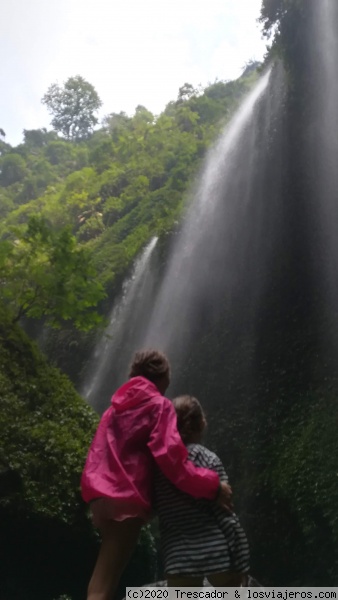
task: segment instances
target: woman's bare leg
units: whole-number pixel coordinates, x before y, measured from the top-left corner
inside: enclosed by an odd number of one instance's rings
[[[141,528],[144,523],[141,519],[135,518],[131,518],[123,521],[106,520],[101,526],[100,529],[102,540],[101,546],[95,567],[88,587],[87,600],[111,600],[118,586],[122,574],[136,545]]]

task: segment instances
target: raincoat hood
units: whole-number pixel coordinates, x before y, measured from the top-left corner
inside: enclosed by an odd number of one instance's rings
[[[138,405],[154,397],[162,396],[161,395],[156,385],[144,377],[140,376],[132,378],[119,388],[112,397],[111,402],[116,412],[121,412]]]

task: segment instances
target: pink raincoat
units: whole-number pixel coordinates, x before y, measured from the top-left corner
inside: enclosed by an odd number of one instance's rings
[[[151,501],[154,465],[154,460],[169,480],[180,489],[197,498],[215,499],[219,485],[219,477],[215,472],[194,466],[188,459],[187,449],[181,440],[176,424],[176,412],[171,402],[161,394],[155,385],[144,377],[134,377],[118,389],[112,398],[111,405],[103,415],[89,450],[81,481],[82,495],[86,503],[98,498],[108,498],[114,500],[114,519],[119,520],[134,516],[149,517],[151,510]]]

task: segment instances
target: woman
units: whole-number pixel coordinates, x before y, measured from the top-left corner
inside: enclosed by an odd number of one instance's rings
[[[155,462],[172,483],[183,491],[197,498],[217,499],[220,506],[227,506],[231,495],[231,488],[213,471],[196,467],[188,459],[188,454],[177,430],[175,409],[172,404],[164,395],[170,381],[170,367],[166,356],[157,350],[146,350],[136,353],[129,374],[130,379],[116,391],[112,398],[111,405],[103,415],[90,448],[81,480],[82,494],[85,501],[90,503],[94,523],[100,530],[102,542],[98,558],[88,589],[87,600],[110,600],[117,587],[122,573],[134,549],[142,526],[150,517],[152,507],[151,502]]]

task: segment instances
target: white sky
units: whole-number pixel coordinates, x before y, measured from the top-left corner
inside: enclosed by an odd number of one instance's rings
[[[253,58],[259,60],[264,56],[265,46],[257,20],[262,0],[142,0],[2,0],[0,48],[0,126],[6,133],[6,141],[14,145],[22,142],[22,130],[50,126],[50,117],[41,102],[42,97],[51,83],[62,83],[70,76],[80,75],[93,84],[104,103],[99,116],[123,110],[131,115],[138,104],[144,105],[155,114],[161,112],[169,101],[176,99],[179,87],[186,82],[205,85],[217,79],[232,79],[239,76],[246,62]]]

